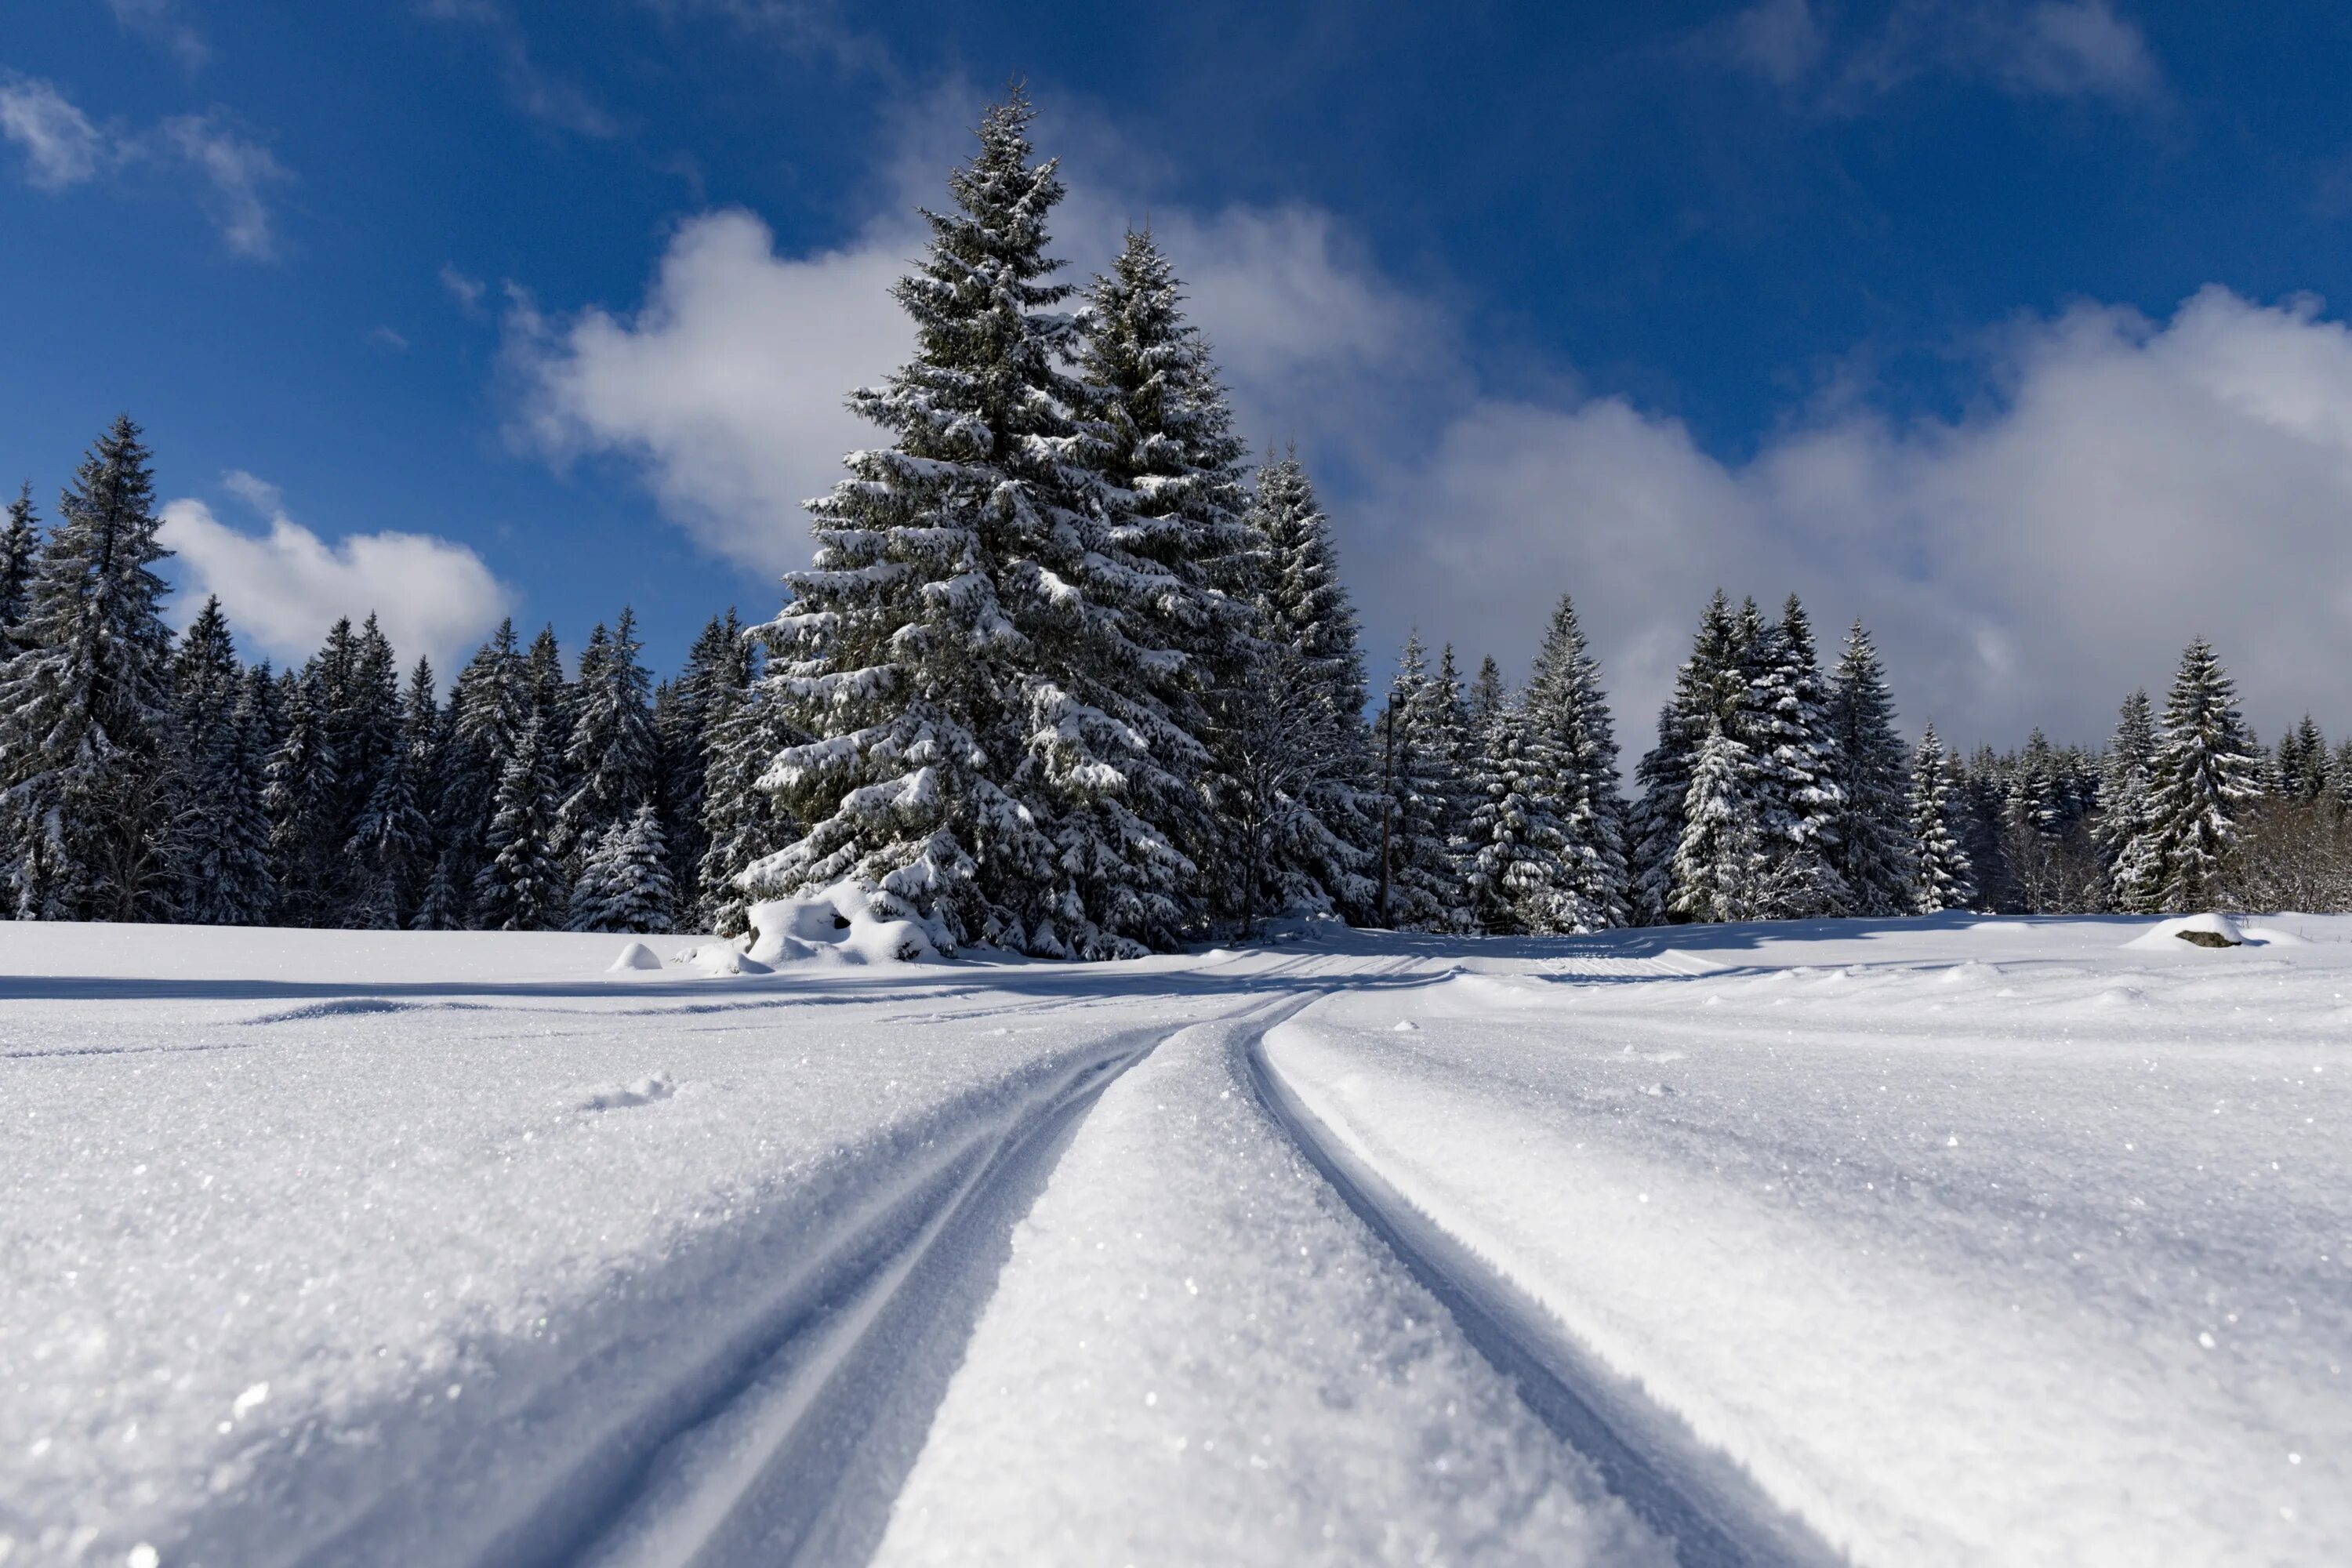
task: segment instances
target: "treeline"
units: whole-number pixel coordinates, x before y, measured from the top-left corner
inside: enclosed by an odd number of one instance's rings
[[[659,931],[716,921],[743,865],[775,847],[762,798],[747,785],[772,742],[749,713],[754,652],[731,612],[706,627],[678,677],[653,685],[630,613],[593,630],[570,675],[551,627],[523,647],[509,620],[466,663],[445,702],[425,659],[403,671],[376,620],[335,623],[319,651],[298,668],[242,665],[219,602],[209,600],[175,640],[164,622],[152,476],[138,427],[123,417],[95,443],[45,531],[26,488],[11,505],[0,544],[0,894],[16,918],[344,927]],[[735,793],[714,805],[706,786],[714,774]]]
[[[2189,646],[2161,714],[2136,693],[2107,751],[1950,754],[1931,729],[1906,746],[1869,634],[1857,623],[1827,670],[1796,599],[1776,616],[1715,595],[1625,797],[1612,718],[1572,603],[1561,599],[1524,684],[1411,640],[1376,710],[1328,521],[1295,453],[1248,468],[1225,396],[1168,258],[1141,233],[1083,291],[1054,280],[1046,224],[1063,192],[1054,163],[1034,161],[1018,95],[989,110],[920,259],[893,292],[914,325],[915,356],[851,404],[885,435],[811,510],[817,552],[768,625],[714,619],[673,679],[652,682],[628,612],[590,636],[571,673],[551,628],[525,647],[508,624],[459,670],[446,702],[422,660],[404,672],[376,623],[340,624],[299,668],[243,668],[217,603],[168,633],[149,458],[128,418],[96,442],[45,531],[21,495],[0,543],[0,895],[17,917],[398,927],[740,931],[751,900],[853,885],[880,916],[922,921],[943,947],[976,943],[1054,957],[1124,957],[1286,912],[1444,931],[1579,932],[1620,925],[1940,911],[2352,906],[2352,747],[2331,753],[2308,719],[2270,756],[2252,743],[2210,647]]]

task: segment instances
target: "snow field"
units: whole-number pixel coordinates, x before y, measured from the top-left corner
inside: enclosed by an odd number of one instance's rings
[[[123,983],[103,1001],[11,995],[0,1016],[10,1135],[0,1141],[0,1561],[120,1563],[143,1543],[169,1564],[518,1561],[553,1556],[647,1442],[725,1382],[810,1289],[890,1246],[974,1155],[1118,1046],[1088,997],[976,995],[967,974],[940,984],[694,981],[689,995],[603,979],[613,938],[465,939],[475,949],[569,950],[573,982],[532,987],[448,976],[436,942],[354,936],[351,968],[404,973],[381,994],[319,998],[320,982],[283,983],[278,999],[206,1000],[222,981]],[[169,951],[168,927],[81,931],[79,956],[101,974],[138,962],[110,943]],[[277,933],[243,933],[247,973],[278,965]],[[302,931],[292,970],[313,975],[338,944]],[[1160,997],[1161,1033],[1213,1001]],[[74,989],[0,981],[0,994]]]
[[[1255,1100],[1237,1054],[1250,1037],[1297,1004],[1280,999],[1249,1019],[1187,1028],[1112,1085],[1070,1142],[1040,1200],[1014,1233],[1011,1258],[892,1513],[876,1563],[1670,1563],[1673,1559],[1533,1417],[1400,1265],[1335,1198]]]
[[[2322,1563],[2352,1557],[2352,1280],[2344,991],[2352,990],[2352,922],[2312,921],[2307,948],[2117,952],[2146,922],[1945,923],[1856,939],[1857,921],[1782,938],[1724,932],[1712,973],[1687,980],[1634,980],[1611,962],[1585,981],[1465,973],[1409,996],[1355,993],[1271,1032],[1265,1053],[1286,1086],[1412,1204],[1550,1312],[1559,1330],[1743,1463],[1771,1494],[1864,1563]],[[1641,937],[1589,944],[1620,963]],[[1580,952],[1525,967],[1574,973]]]
[[[1100,964],[796,965],[772,974],[621,970],[616,939],[13,926],[0,941],[0,1564],[56,1564],[960,1563],[1701,1563],[1676,1518],[1727,1522],[1738,1560],[1804,1562],[1709,1478],[1730,1475],[1863,1563],[2330,1563],[2352,1559],[2352,921],[2271,918],[2264,946],[2143,945],[2150,921],[1938,919],[1479,942],[1320,930],[1287,945]],[[1642,1502],[1622,1465],[1496,1369],[1513,1365],[1428,1260],[1465,1262],[1528,1308],[1508,1324],[1693,1510]],[[1368,1226],[1257,1096],[1263,1081],[1414,1223]]]

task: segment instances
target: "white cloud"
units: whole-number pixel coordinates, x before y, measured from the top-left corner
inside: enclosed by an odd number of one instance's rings
[[[282,489],[243,469],[231,469],[223,474],[221,486],[266,518],[281,510],[283,506]]]
[[[518,434],[558,459],[597,451],[619,451],[644,465],[665,511],[716,555],[768,573],[805,561],[809,546],[801,502],[831,488],[845,451],[875,443],[878,435],[843,406],[851,387],[877,380],[905,355],[912,332],[887,291],[916,244],[909,232],[805,258],[778,258],[768,227],[746,212],[724,211],[691,219],[673,237],[641,307],[626,318],[593,309],[563,325],[545,321],[523,300],[509,314],[508,357],[526,389]]]
[[[533,58],[521,26],[499,0],[420,0],[418,10],[426,17],[476,27],[493,55],[510,100],[523,114],[556,128],[593,139],[606,139],[618,134],[620,124],[582,88],[543,69]]]
[[[111,155],[109,141],[81,111],[47,81],[9,75],[0,76],[0,134],[24,151],[27,180],[38,189],[57,192],[94,178]]]
[[[2133,685],[2161,686],[2181,643],[2200,631],[2219,641],[2265,728],[2331,700],[2324,673],[2352,658],[2352,336],[2306,300],[2266,307],[2210,289],[2163,322],[2089,307],[2000,335],[1969,417],[1900,424],[1873,412],[1867,385],[1849,388],[1735,464],[1706,452],[1681,425],[1616,397],[1507,398],[1481,389],[1450,317],[1378,268],[1329,215],[1308,208],[1158,208],[1149,213],[1233,384],[1245,437],[1260,443],[1296,436],[1325,489],[1377,663],[1411,626],[1522,665],[1557,595],[1574,593],[1603,655],[1627,746],[1638,754],[1706,594],[1804,595],[1830,642],[1859,613],[1882,637],[1909,723],[1932,717],[1955,737],[2012,741],[2032,725],[2093,741]],[[881,437],[841,407],[843,394],[899,363],[909,334],[887,289],[919,247],[919,230],[886,221],[839,250],[787,258],[757,217],[730,211],[693,218],[673,237],[637,309],[551,321],[522,302],[507,321],[508,365],[521,391],[517,434],[552,458],[613,455],[645,474],[664,510],[716,553],[764,573],[806,560],[803,500],[831,486],[843,452]],[[1104,262],[1137,204],[1082,193],[1066,207],[1055,247],[1078,277]]]
[[[367,341],[373,344],[385,349],[394,353],[404,353],[411,345],[405,336],[388,325],[377,325],[367,333]]]
[[[404,661],[427,655],[446,679],[467,650],[509,607],[511,595],[470,548],[436,537],[395,531],[349,535],[331,544],[283,513],[276,488],[240,471],[227,475],[224,485],[269,518],[268,533],[257,536],[221,522],[202,500],[174,500],[163,510],[162,542],[175,553],[187,580],[174,602],[186,617],[209,595],[217,595],[239,634],[282,662],[298,660],[315,651],[333,620],[345,616],[358,622],[373,611]]]
[[[486,289],[484,282],[462,272],[452,264],[444,263],[439,272],[439,279],[444,288],[457,303],[462,310],[470,315],[478,312]]]
[[[1825,42],[1807,0],[1763,0],[1727,19],[1721,40],[1730,58],[1777,85],[1785,87],[1792,85],[1811,69],[1822,54]]]
[[[231,251],[253,259],[269,259],[277,253],[271,214],[263,195],[266,187],[289,181],[292,177],[266,147],[239,132],[217,110],[199,116],[174,117],[158,127],[163,144],[205,179],[204,205]]]
[[[268,259],[276,254],[275,233],[265,190],[293,178],[263,144],[247,135],[220,110],[164,120],[148,135],[119,134],[101,130],[48,82],[0,74],[0,134],[25,150],[27,180],[37,188],[58,192],[134,163],[192,170],[200,179],[199,199],[232,252],[254,259]]]
[[[2145,102],[2161,96],[2162,70],[2142,30],[2102,0],[1905,0],[1888,8],[1870,29],[1839,39],[1809,0],[1759,0],[1696,35],[1699,52],[1784,88],[1818,87],[1821,103],[1833,110],[1853,111],[1924,76],[1979,79],[2015,95]]]
[[[691,218],[672,237],[640,307],[625,316],[593,308],[568,321],[551,321],[523,298],[507,320],[507,363],[523,391],[516,434],[559,462],[598,452],[619,454],[643,467],[665,511],[714,553],[763,574],[805,562],[809,547],[803,501],[831,489],[843,454],[883,438],[844,405],[851,389],[877,382],[908,355],[912,331],[888,291],[922,245],[922,230],[904,217],[877,221],[848,247],[800,257],[779,256],[767,226],[748,212],[724,211]],[[1326,213],[1307,207],[1154,211],[1149,218],[1187,283],[1192,313],[1216,349],[1244,430],[1258,439],[1290,438],[1370,448],[1402,407],[1400,382],[1427,393],[1453,382],[1446,328],[1435,312],[1381,277]],[[1108,263],[1129,218],[1129,205],[1073,196],[1055,251],[1072,259],[1071,281]]]
[[[177,0],[108,0],[108,5],[118,25],[144,37],[173,56],[184,68],[192,72],[200,68],[209,60],[211,50],[202,37],[181,15]]]
[[[2334,700],[2352,641],[2352,332],[2305,300],[2270,308],[2209,288],[2159,325],[2126,311],[2085,308],[2014,333],[1995,369],[1999,404],[1969,419],[1901,426],[1857,411],[1790,431],[1743,465],[1726,465],[1697,447],[1683,426],[1609,398],[1560,406],[1485,401],[1462,415],[1431,459],[1393,468],[1369,510],[1375,548],[1349,560],[1376,628],[1418,621],[1428,634],[1524,659],[1555,595],[1573,591],[1601,648],[1628,746],[1640,750],[1705,595],[1717,585],[1773,600],[1795,589],[1832,632],[1860,613],[1882,638],[1908,722],[1932,718],[1950,734],[2011,742],[2034,723],[2084,742],[2103,735],[2116,702],[2136,684],[2161,689],[2181,644],[2200,632],[2216,639],[2260,723],[2271,729]]]

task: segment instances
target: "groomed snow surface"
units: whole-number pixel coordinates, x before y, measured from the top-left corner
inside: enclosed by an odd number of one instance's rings
[[[2333,1564],[2352,1549],[2352,919],[1833,921],[1511,942],[1315,931],[1269,947],[1096,966],[925,961],[922,931],[839,924],[815,905],[770,912],[757,947],[625,938],[0,926],[0,1564],[1441,1563]]]

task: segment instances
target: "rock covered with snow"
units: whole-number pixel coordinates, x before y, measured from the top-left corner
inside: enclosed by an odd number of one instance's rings
[[[608,973],[624,973],[638,971],[659,971],[662,966],[660,958],[643,942],[632,942],[626,944],[609,967]]]
[[[876,896],[872,889],[846,881],[812,895],[754,904],[748,914],[756,934],[749,951],[750,960],[765,966],[814,959],[856,964],[938,961],[943,942],[917,920],[884,918],[875,912]]]
[[[2124,945],[2128,948],[2170,951],[2187,945],[2211,948],[2303,945],[2303,939],[2282,929],[2255,924],[2217,911],[2164,920]]]

